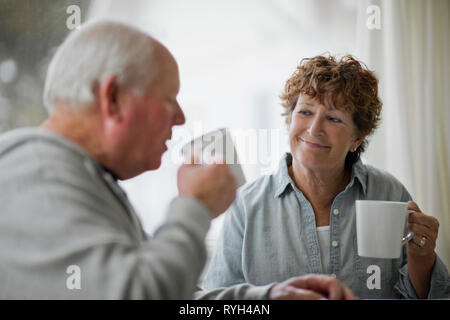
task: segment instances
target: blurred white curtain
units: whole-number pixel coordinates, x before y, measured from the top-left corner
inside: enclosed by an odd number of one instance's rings
[[[384,103],[383,110],[383,123],[369,145],[369,149],[365,155],[365,160],[392,173],[404,183],[417,203],[425,213],[435,216],[440,222],[437,252],[444,262],[450,267],[450,129],[450,88],[449,84],[450,70],[449,62],[450,52],[449,30],[450,2],[446,0],[400,0],[396,1],[359,1],[358,16],[357,55],[379,74],[381,94]],[[379,7],[380,25],[376,26],[375,19]]]

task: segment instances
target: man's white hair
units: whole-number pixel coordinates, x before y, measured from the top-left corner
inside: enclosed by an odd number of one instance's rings
[[[117,83],[122,88],[131,90],[138,95],[142,95],[149,86],[157,73],[157,64],[154,57],[154,47],[148,35],[132,27],[118,22],[108,21],[97,21],[83,26],[70,34],[58,49],[49,65],[44,88],[44,102],[49,114],[54,110],[55,102],[60,101],[68,102],[72,108],[81,108],[92,106],[95,101],[94,89],[106,79],[111,76],[117,76]]]

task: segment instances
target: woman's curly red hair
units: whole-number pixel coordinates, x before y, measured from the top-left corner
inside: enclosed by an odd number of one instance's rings
[[[284,91],[280,97],[284,108],[283,116],[286,116],[286,124],[290,123],[292,114],[300,94],[305,94],[314,99],[318,100],[321,104],[331,108],[343,109],[351,113],[359,135],[365,139],[355,152],[349,152],[346,159],[346,166],[350,166],[357,161],[367,145],[366,137],[372,134],[379,124],[382,107],[382,103],[378,96],[378,80],[374,73],[351,55],[345,55],[339,60],[332,56],[319,56],[303,59],[292,76],[287,80]]]

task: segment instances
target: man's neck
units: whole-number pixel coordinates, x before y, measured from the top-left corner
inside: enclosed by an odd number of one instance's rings
[[[78,145],[102,165],[105,166],[105,158],[102,144],[100,143],[101,139],[100,135],[101,133],[95,112],[96,111],[89,110],[73,111],[66,108],[62,109],[53,111],[49,118],[41,124],[42,128],[61,136]]]

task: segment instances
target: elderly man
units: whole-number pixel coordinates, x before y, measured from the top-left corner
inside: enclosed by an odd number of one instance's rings
[[[160,43],[134,28],[116,22],[100,22],[85,26],[70,35],[58,50],[50,64],[45,85],[44,99],[50,115],[40,128],[17,129],[0,137],[0,298],[124,299],[179,299],[192,298],[206,258],[204,239],[211,220],[223,212],[234,201],[236,184],[225,163],[205,166],[183,165],[178,172],[178,197],[171,202],[166,222],[151,239],[146,235],[137,216],[117,182],[160,167],[162,154],[167,150],[165,142],[171,138],[171,127],[185,123],[184,115],[176,99],[180,84],[177,65],[169,51]],[[242,284],[209,292],[197,291],[196,298],[258,299],[321,298],[354,298],[348,289],[336,280],[325,276],[308,276],[260,287]]]

